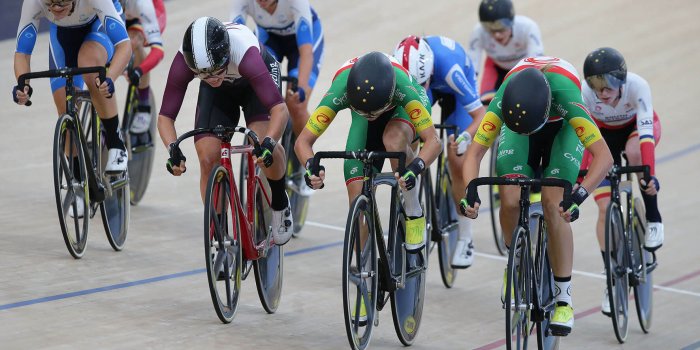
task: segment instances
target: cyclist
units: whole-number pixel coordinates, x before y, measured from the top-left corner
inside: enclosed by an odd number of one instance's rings
[[[16,78],[30,71],[31,56],[35,45],[40,19],[44,16],[50,23],[50,43],[49,68],[103,66],[110,62],[112,68],[107,73],[105,81],[100,83],[96,73],[74,78],[75,87],[81,87],[86,82],[94,106],[105,128],[105,143],[108,149],[108,156],[105,172],[110,173],[120,173],[127,169],[127,155],[124,143],[118,130],[118,114],[116,98],[113,98],[114,90],[114,82],[124,70],[128,63],[132,52],[125,25],[111,0],[24,0],[18,27],[16,49],[14,59],[14,69]],[[66,113],[65,78],[51,78],[51,86],[55,105],[59,116]],[[21,105],[25,105],[32,95],[32,88],[15,86],[12,93],[14,101]],[[79,162],[74,156],[74,163]]]
[[[289,117],[288,112],[281,95],[280,86],[279,63],[261,46],[253,33],[244,25],[229,23],[224,24],[214,17],[201,17],[190,24],[185,33],[181,49],[176,55],[170,68],[158,121],[159,133],[169,152],[168,169],[174,176],[179,176],[186,171],[185,158],[179,149],[171,147],[177,136],[174,124],[184,98],[188,84],[196,77],[200,79],[195,128],[214,127],[218,125],[233,126],[238,124],[242,107],[247,126],[259,135],[265,135],[261,145],[261,150],[256,154],[257,162],[264,165],[263,170],[271,189],[271,206],[273,210],[273,237],[276,244],[283,245],[290,240],[293,229],[291,212],[285,189],[285,158],[283,146],[277,144]],[[200,192],[204,201],[208,175],[220,159],[220,140],[212,134],[195,135],[195,145],[200,165]]]
[[[462,170],[463,154],[470,143],[485,112],[477,91],[473,65],[462,46],[452,39],[442,36],[427,36],[420,38],[412,35],[403,39],[397,46],[394,52],[394,56],[426,90],[432,104],[439,103],[441,107],[441,124],[457,125],[461,133],[456,144],[452,131],[448,131],[450,146],[448,154],[450,176],[452,181],[453,198],[457,207],[462,196],[462,189],[467,186],[463,182]],[[459,215],[459,237],[451,263],[454,268],[467,268],[472,265],[474,256],[473,252],[471,220]]]
[[[131,133],[142,133],[148,130],[151,122],[150,89],[149,72],[163,59],[164,53],[161,36],[165,27],[165,9],[162,0],[119,0],[122,6],[126,20],[126,25],[134,55],[134,68],[128,72],[129,81],[138,86],[137,95],[139,101],[137,111],[133,119],[130,129]],[[144,46],[150,47],[149,55],[145,54]]]
[[[542,203],[550,241],[548,255],[551,261],[554,278],[556,307],[549,326],[559,335],[566,335],[573,329],[574,321],[571,294],[571,277],[573,258],[573,238],[569,222],[578,218],[578,206],[588,197],[588,192],[604,178],[613,161],[605,141],[583,105],[581,94],[581,84],[575,69],[570,63],[558,58],[541,56],[522,60],[509,72],[489,107],[474,139],[474,143],[467,151],[464,167],[465,184],[478,177],[480,161],[496,138],[500,136],[496,168],[498,176],[509,177],[532,177],[535,169],[542,161],[543,176],[568,180],[573,184],[577,177],[584,148],[590,151],[593,157],[588,177],[573,191],[572,198],[575,204],[568,208],[559,207],[564,189],[552,187],[542,188]],[[510,242],[511,235],[519,217],[519,186],[500,186],[501,201],[500,220],[506,243]],[[464,199],[461,207],[466,217],[477,218],[480,201],[470,205]]]
[[[406,244],[409,251],[416,251],[424,247],[426,234],[425,221],[420,203],[416,177],[437,158],[440,151],[440,144],[430,116],[430,104],[424,90],[398,62],[384,53],[372,52],[345,62],[335,74],[331,86],[310,118],[295,144],[295,150],[299,159],[307,159],[305,179],[310,188],[321,189],[325,178],[325,168],[311,169],[311,161],[314,154],[312,146],[334,119],[339,111],[350,107],[352,120],[346,144],[346,151],[360,150],[406,152],[408,165],[402,174],[395,173],[404,194],[404,209],[407,216],[406,225]],[[345,160],[344,167],[348,198],[350,202],[360,194],[362,189],[362,162],[355,160]],[[425,144],[416,157],[414,150],[417,144],[411,145],[419,137]],[[374,165],[377,170],[381,170],[384,161],[377,161]],[[392,159],[392,169],[397,170],[397,162]]]
[[[649,84],[640,76],[628,71],[625,60],[621,53],[613,48],[603,47],[593,51],[585,58],[583,71],[586,82],[583,86],[583,98],[612,153],[615,164],[621,165],[621,154],[623,150],[629,165],[649,165],[653,185],[649,185],[639,176],[641,192],[645,206],[648,225],[644,248],[650,251],[656,250],[663,244],[664,234],[662,221],[657,202],[657,192],[659,188],[659,182],[655,175],[655,147],[662,135],[658,116],[653,109]],[[610,184],[606,178],[593,193],[599,210],[596,232],[601,252],[604,252],[604,240],[606,209],[610,201]],[[610,306],[606,287],[601,312],[610,316]],[[589,155],[585,153],[582,165],[584,169],[588,166]]]
[[[298,92],[287,90],[285,99],[292,118],[292,124],[295,135],[299,135],[309,117],[308,106],[308,99],[317,80],[321,64],[324,47],[324,39],[320,21],[316,13],[310,5],[308,0],[232,0],[231,17],[235,23],[245,24],[246,14],[255,20],[257,36],[271,54],[280,62],[287,57],[287,75],[298,78]]]
[[[479,23],[474,28],[471,35],[467,52],[473,63],[477,66],[481,64],[482,51],[486,51],[486,58],[482,70],[476,69],[476,75],[480,77],[480,90],[482,100],[486,105],[491,100],[502,83],[507,73],[523,58],[543,55],[543,45],[539,27],[532,19],[521,15],[516,15],[511,0],[482,0],[479,7]]]

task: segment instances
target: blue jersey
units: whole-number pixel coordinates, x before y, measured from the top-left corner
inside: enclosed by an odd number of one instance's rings
[[[461,107],[468,112],[471,112],[482,106],[477,89],[474,67],[464,48],[458,43],[452,39],[441,36],[428,36],[423,38],[429,44],[434,56],[434,66],[429,88],[429,95],[431,98],[431,103],[435,103],[433,96],[435,92],[448,95],[453,95],[456,100],[457,107]]]

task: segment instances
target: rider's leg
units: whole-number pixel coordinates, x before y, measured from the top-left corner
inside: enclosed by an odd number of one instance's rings
[[[663,244],[664,234],[664,228],[661,215],[658,206],[658,195],[649,195],[640,190],[643,199],[646,213],[647,227],[645,246],[649,247],[651,251],[657,249]],[[627,141],[625,148],[627,158],[629,165],[642,165],[642,158],[639,143],[640,142],[638,133],[634,132]],[[642,179],[643,173],[638,173],[636,178]],[[655,129],[655,135],[658,134]]]
[[[415,133],[411,127],[401,119],[392,119],[387,125],[382,136],[383,144],[388,152],[402,152],[406,154],[406,165],[410,163],[416,156],[412,146],[412,142],[415,137]],[[419,196],[419,186],[415,186],[412,190],[404,191],[404,209],[409,217],[421,217],[423,213],[420,203]],[[394,171],[398,171],[398,160],[392,158],[391,166]]]
[[[151,121],[150,90],[150,73],[145,73],[139,80],[139,84],[137,88],[138,107],[131,123],[131,127],[130,131],[133,133],[141,133],[145,132],[149,129]],[[133,66],[138,67],[146,56],[144,47],[145,41],[142,31],[131,26],[128,31],[133,53]]]
[[[206,135],[206,136],[199,138],[195,141],[195,146],[200,166],[200,192],[203,203],[205,200],[207,182],[212,169],[220,164],[220,157],[221,141],[213,135]]]

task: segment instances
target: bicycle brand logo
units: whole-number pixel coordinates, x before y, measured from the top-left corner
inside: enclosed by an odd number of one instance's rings
[[[418,108],[411,110],[411,112],[409,112],[409,115],[411,119],[416,119],[420,118],[422,114],[420,109],[416,109]]]
[[[485,132],[489,132],[495,130],[496,128],[496,127],[492,122],[488,121],[487,121],[483,123],[482,128]]]

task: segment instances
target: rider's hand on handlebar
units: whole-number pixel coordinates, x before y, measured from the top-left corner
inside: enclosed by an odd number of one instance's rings
[[[140,82],[141,77],[143,76],[143,72],[141,68],[140,67],[136,67],[128,71],[128,76],[130,83],[136,86],[138,86]]]
[[[277,142],[268,136],[263,141],[260,145],[260,147],[254,154],[256,158],[256,162],[259,164],[262,163],[266,168],[270,167],[273,163],[273,153]]]
[[[573,203],[568,209],[564,210],[564,204],[563,200],[560,204],[559,209],[560,216],[567,222],[572,222],[578,219],[580,213],[579,211],[579,207],[588,196],[589,194],[586,189],[582,186],[576,185],[572,192],[571,199]]]
[[[400,176],[398,172],[395,172],[395,177],[399,183],[401,189],[405,190],[409,190],[413,189],[416,185],[417,180],[417,176],[425,169],[425,163],[422,158],[416,157],[406,168],[404,173]]]
[[[651,179],[649,184],[648,185],[644,179],[640,179],[639,183],[640,181],[641,188],[645,194],[653,196],[657,194],[660,189],[660,185],[658,180],[655,176],[651,176]]]
[[[296,88],[298,89],[292,89],[291,87],[287,89],[286,100],[290,100],[295,103],[302,103],[306,100],[307,92],[308,89],[300,86]]]
[[[166,168],[171,174],[175,176],[179,176],[186,172],[186,158],[182,152],[179,147],[175,147],[174,143],[171,143],[168,148],[169,158],[166,164]]]
[[[460,134],[459,134],[456,140],[454,134],[449,136],[449,146],[452,151],[456,153],[457,156],[461,156],[466,152],[467,148],[472,142],[472,138],[470,134],[465,130]]]
[[[324,188],[325,172],[325,166],[319,165],[319,170],[312,169],[312,159],[314,158],[309,158],[306,162],[305,166],[306,170],[304,174],[304,178],[306,185],[315,190]],[[313,174],[318,172],[318,176]]]
[[[460,207],[460,212],[465,216],[472,219],[476,219],[478,216],[479,209],[481,202],[477,192],[475,203],[474,202],[473,206],[469,206],[468,202],[466,197],[461,199],[459,207]]]
[[[26,85],[23,90],[17,85],[13,87],[13,91],[12,94],[14,102],[20,105],[25,105],[30,98],[33,92],[33,90],[30,85]]]
[[[104,97],[107,98],[112,98],[115,91],[114,83],[110,77],[106,77],[104,81],[100,83],[99,78],[100,77],[96,77],[95,80],[96,85],[99,89],[100,94]]]

